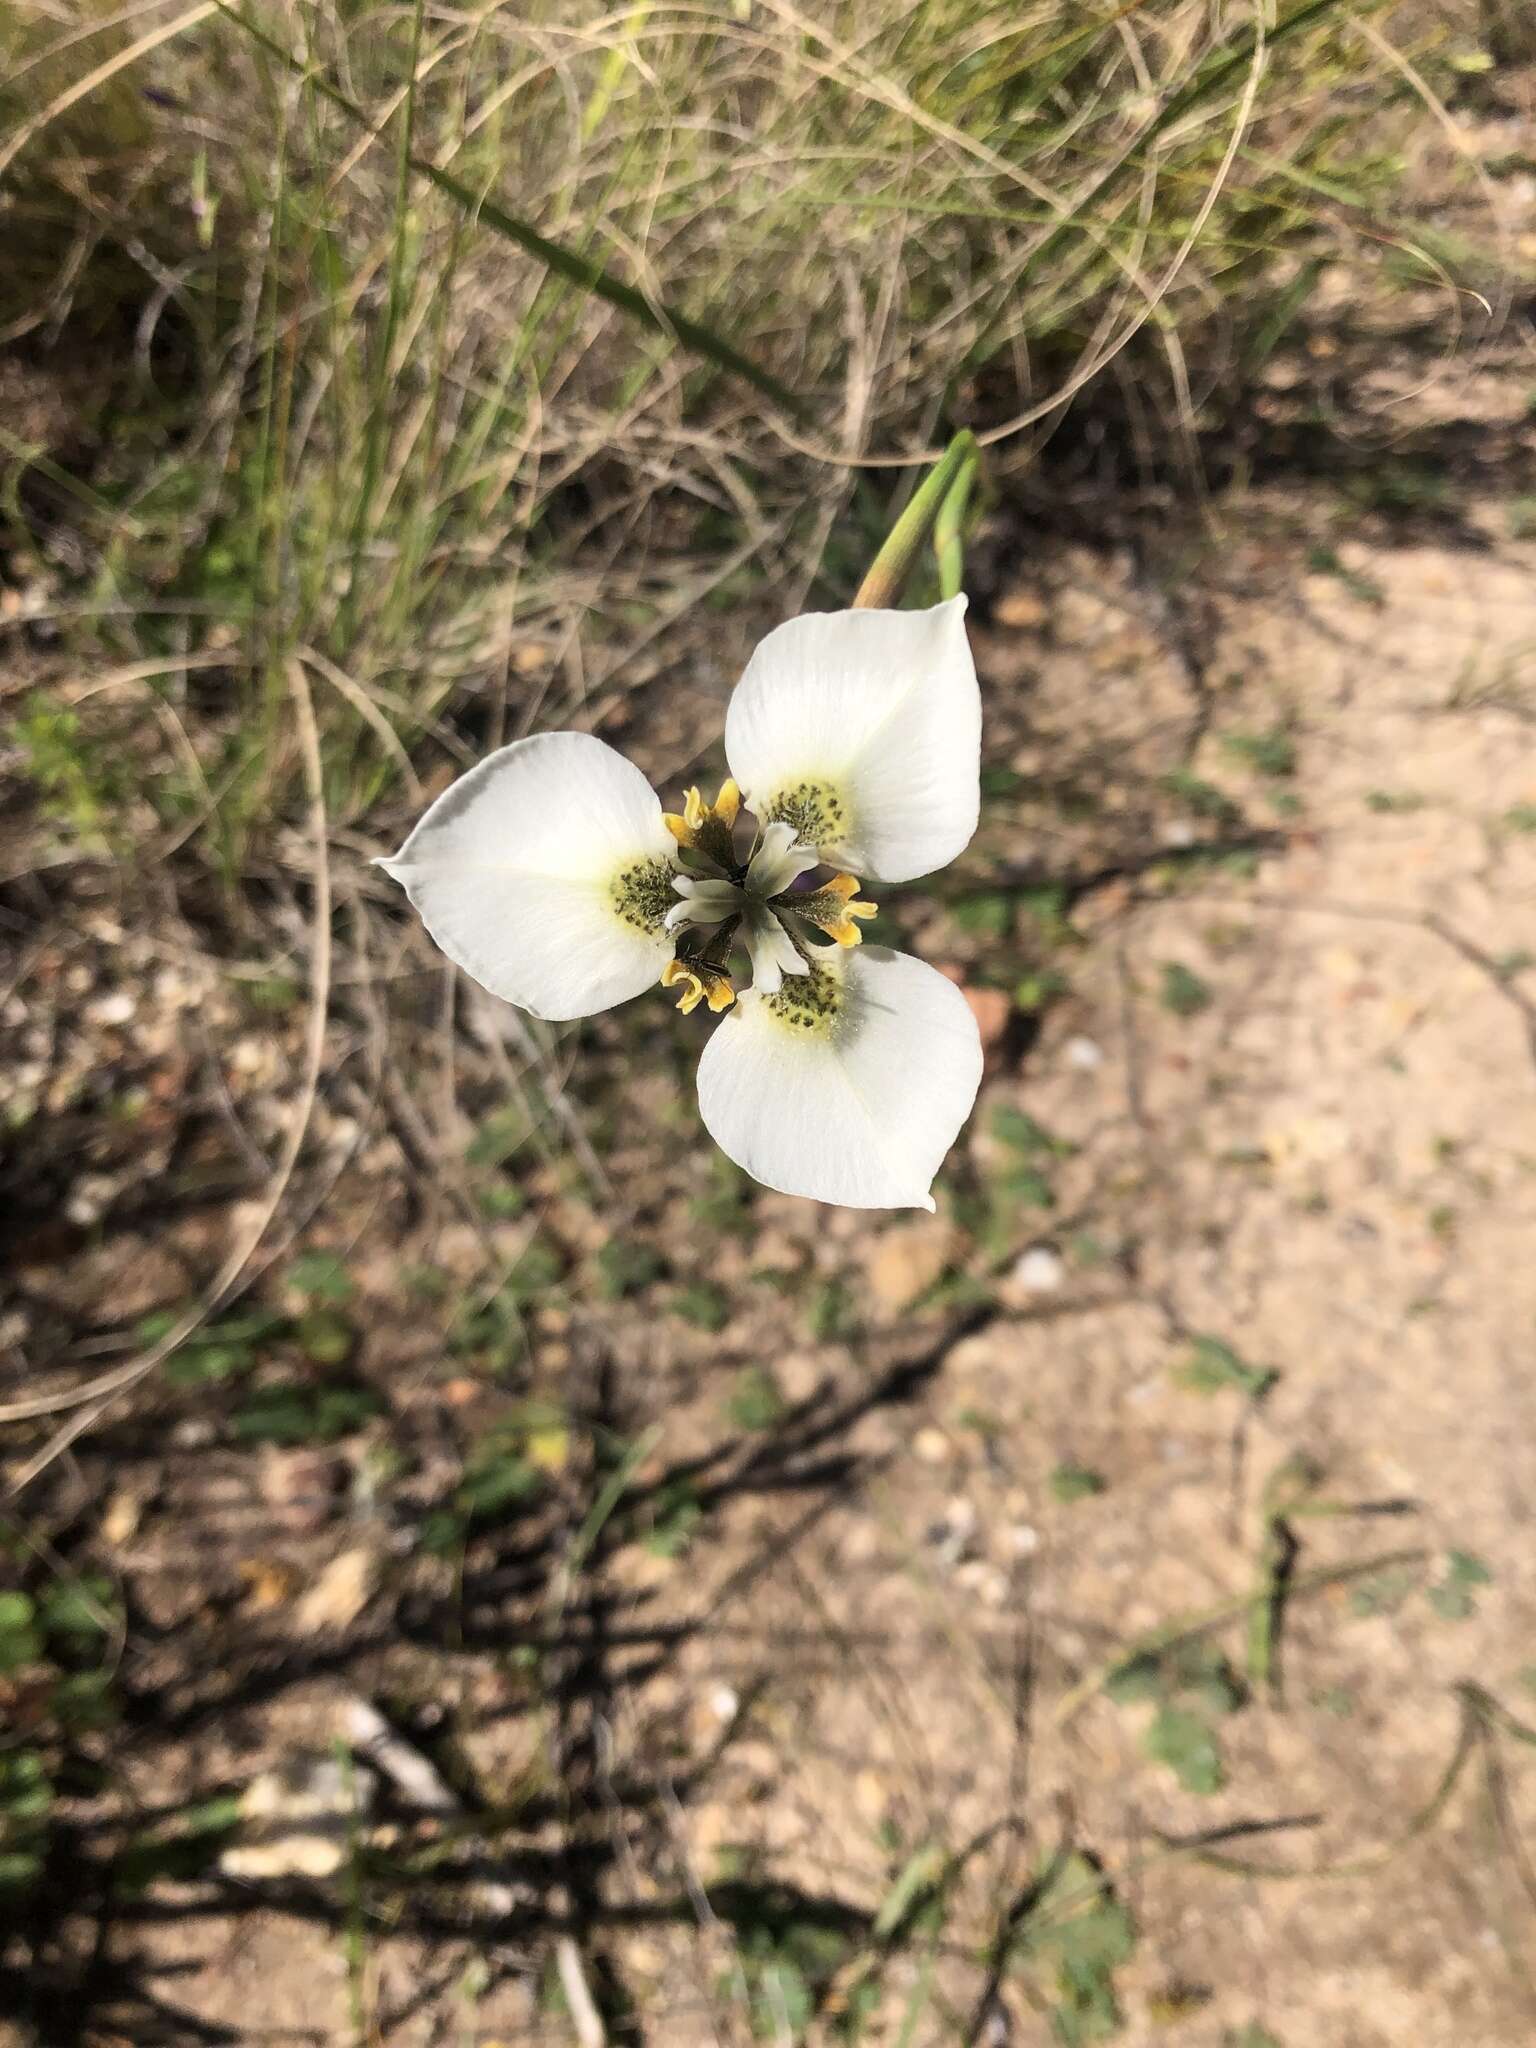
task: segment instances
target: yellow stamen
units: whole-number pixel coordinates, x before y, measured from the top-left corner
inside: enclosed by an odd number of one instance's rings
[[[732,851],[730,836],[742,804],[741,791],[734,779],[726,779],[713,804],[706,804],[697,786],[687,789],[682,814],[663,813],[663,822],[670,833],[683,847],[697,847],[716,860],[729,860]]]
[[[840,946],[849,947],[861,944],[863,935],[858,924],[877,915],[877,905],[872,901],[858,898],[859,881],[851,875],[840,873],[805,897],[787,899],[797,913],[824,931]]]
[[[707,1001],[710,1011],[718,1013],[730,1007],[735,1001],[735,991],[728,977],[704,963],[690,963],[675,957],[665,968],[661,977],[661,986],[665,988],[682,987],[683,991],[676,1008],[684,1015],[690,1014],[703,1001]]]

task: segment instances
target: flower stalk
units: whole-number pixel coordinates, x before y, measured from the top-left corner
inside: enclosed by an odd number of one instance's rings
[[[962,526],[966,505],[979,465],[979,445],[969,429],[956,435],[893,526],[853,599],[854,609],[881,609],[895,606],[923,548],[931,533],[938,553],[942,595],[947,598],[960,592],[963,568]]]

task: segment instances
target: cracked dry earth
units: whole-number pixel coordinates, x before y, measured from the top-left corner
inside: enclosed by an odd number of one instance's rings
[[[114,1931],[117,1958],[158,2000],[160,2033],[102,2011],[100,2039],[569,2041],[571,2024],[539,1981],[550,1929],[574,1924],[594,1979],[621,1985],[645,2040],[687,2045],[750,2038],[731,1989],[759,1952],[726,1902],[769,1880],[826,1929],[878,1912],[916,1852],[949,1870],[940,1916],[878,1957],[832,1944],[809,2040],[831,2041],[870,1980],[866,2041],[1073,2041],[1049,1941],[1009,1950],[1037,1879],[1071,1848],[1097,1864],[1135,1925],[1110,1974],[1127,2048],[1175,2040],[1201,2048],[1519,2048],[1536,2036],[1536,1760],[1498,1715],[1536,1722],[1536,748],[1536,545],[1509,541],[1498,506],[1468,541],[1350,540],[1316,573],[1317,506],[1275,492],[1227,507],[1200,569],[1199,660],[1129,564],[1069,548],[1043,552],[977,619],[994,797],[971,871],[978,889],[1067,878],[1063,994],[1028,1047],[1000,1033],[955,1184],[961,1196],[1017,1168],[1018,1129],[1046,1132],[1052,1208],[1023,1202],[983,1227],[952,1197],[932,1223],[854,1217],[760,1196],[751,1237],[710,1254],[732,1314],[707,1337],[637,1297],[536,1318],[535,1382],[616,1404],[631,1441],[653,1425],[634,1484],[667,1480],[703,1517],[680,1555],[606,1531],[567,1583],[515,1546],[445,1599],[397,1507],[394,1558],[345,1648],[284,1663],[280,1592],[256,1657],[199,1620],[201,1596],[235,1558],[209,1520],[239,1498],[241,1550],[280,1549],[305,1583],[358,1540],[354,1527],[282,1528],[231,1452],[163,1453],[123,1558],[155,1671],[193,1645],[181,1736],[125,1764],[140,1796],[189,1796],[333,1734],[350,1694],[429,1702],[483,1796],[526,1809],[488,1858],[515,1910],[482,1932],[464,1895],[364,1940],[362,2036],[335,1887],[202,1878],[161,1887],[164,1910]],[[494,1417],[497,1395],[463,1391],[401,1303],[385,1182],[345,1244],[365,1288],[367,1371],[418,1437]],[[1155,1757],[1158,1699],[1096,1684],[1137,1644],[1186,1617],[1217,1617],[1202,1643],[1238,1682],[1208,1715],[1220,1782]],[[624,1087],[639,1129],[608,1160],[624,1213],[688,1259],[688,1097],[660,1070]],[[1290,1584],[1267,1677],[1244,1598],[1261,1582],[1265,1503],[1293,1502]],[[852,1333],[812,1335],[789,1289],[749,1282],[764,1270],[844,1284]],[[783,1407],[747,1436],[723,1420],[742,1371],[769,1367]],[[929,957],[977,965],[956,905],[908,921]],[[568,1091],[624,1037],[607,1024],[578,1058]],[[110,1497],[114,1474],[87,1449],[73,1483]],[[196,1689],[223,1666],[234,1703],[199,1714]],[[791,2019],[759,1988],[759,2030],[788,2040]],[[597,1482],[573,1472],[568,1541]],[[678,736],[655,732],[648,767],[676,761]],[[930,1289],[948,1266],[992,1291]]]

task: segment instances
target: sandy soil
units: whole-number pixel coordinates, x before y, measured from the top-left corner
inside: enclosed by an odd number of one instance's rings
[[[981,840],[946,897],[901,908],[907,939],[980,990],[994,966],[1064,977],[1040,1024],[1010,1015],[938,1219],[870,1221],[764,1195],[704,1224],[690,1202],[712,1186],[685,1078],[694,1030],[657,1008],[561,1047],[566,1102],[605,1120],[600,1198],[557,1156],[522,1177],[573,1278],[531,1311],[529,1353],[501,1375],[445,1352],[440,1307],[402,1289],[406,1267],[431,1264],[466,1292],[522,1255],[529,1218],[466,1220],[447,1165],[505,1092],[508,1020],[465,1001],[457,1045],[440,1030],[442,983],[361,869],[337,868],[340,899],[367,925],[371,983],[341,989],[302,1187],[305,1243],[336,1249],[357,1283],[358,1368],[388,1411],[311,1467],[239,1444],[223,1389],[155,1393],[49,1469],[39,1533],[73,1557],[106,1560],[129,1599],[114,1791],[72,1807],[81,1844],[120,1839],[128,1813],[239,1786],[274,1759],[328,1746],[355,1694],[381,1700],[505,1826],[429,1879],[193,1876],[35,1927],[44,2041],[569,2041],[550,1944],[572,1930],[599,1994],[631,2004],[639,2039],[677,2044],[770,2039],[839,2040],[867,1994],[864,2041],[1034,2043],[1108,2038],[1106,2007],[1063,1987],[1061,1928],[1113,1903],[1099,1985],[1130,2048],[1521,2048],[1535,2030],[1531,1755],[1500,1715],[1536,1720],[1536,1401],[1529,1367],[1536,1322],[1536,544],[1509,540],[1503,507],[1472,508],[1459,534],[1338,540],[1330,507],[1274,491],[1224,503],[1204,544],[1156,562],[999,537],[1000,585],[976,619],[994,790]],[[10,1340],[49,1361],[207,1282],[294,1093],[303,1014],[253,1024],[239,988],[119,873],[91,871],[21,965],[6,1028],[41,1111],[13,1257]],[[419,1548],[424,1518],[530,1390],[565,1405],[541,1435],[546,1494],[475,1538],[457,1571]],[[148,1092],[148,1121],[115,1138],[71,1072],[91,1048]],[[301,1607],[331,1560],[363,1551],[362,1607],[338,1628]],[[591,1262],[612,1237],[652,1247],[667,1269],[605,1303]],[[1102,1680],[1161,1631],[1208,1623],[1189,1651],[1108,1697]],[[1263,1603],[1266,1517],[1286,1503],[1294,1550],[1284,1602]],[[721,1288],[725,1326],[697,1329],[669,1309],[681,1284]],[[764,1956],[794,1955],[819,2010],[803,2025]],[[594,1533],[585,1518],[622,1445],[629,1491]],[[987,939],[973,899],[1004,884],[1009,934]],[[1148,1749],[1203,1732],[1218,1749],[1172,1767]],[[1277,1612],[1275,1671],[1256,1661],[1253,1613]],[[656,766],[675,765],[684,728],[640,733]]]

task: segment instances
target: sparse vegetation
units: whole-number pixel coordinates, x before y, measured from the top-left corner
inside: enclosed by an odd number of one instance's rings
[[[1400,1881],[1458,1973],[1405,1986],[1415,2023],[1472,1976],[1490,2048],[1527,1994],[1515,1914],[1529,1863],[1506,1786],[1536,1740],[1505,1702],[1534,1688],[1504,1330],[1536,1306],[1508,1248],[1530,1198],[1517,1037],[1529,1025],[1530,719],[1529,575],[1528,372],[1508,310],[1530,267],[1502,212],[1536,161],[1523,32],[1500,0],[964,8],[959,2],[349,9],[296,0],[140,9],[0,1],[0,1263],[0,1428],[0,1966],[37,2041],[178,2038],[232,2026],[227,1941],[248,1942],[277,2033],[676,2044],[1092,2042],[1189,2023],[1230,2048],[1280,2048],[1252,1995],[1256,1923],[1284,2039],[1326,2037],[1312,1993],[1338,1964],[1307,1878],[1346,1884],[1389,1977]],[[506,739],[568,724],[621,737],[670,794],[714,770],[696,751],[753,637],[786,613],[846,604],[923,467],[963,427],[983,444],[972,494],[916,570],[908,602],[965,584],[988,703],[980,833],[935,891],[884,889],[866,941],[925,950],[966,991],[987,1048],[982,1100],[923,1217],[821,1212],[760,1187],[706,1143],[684,1087],[701,1034],[654,999],[565,1032],[451,980],[372,865],[455,773]],[[1226,1930],[1235,1879],[1260,1906],[1185,1979],[1181,1914]],[[1475,339],[1483,385],[1464,418],[1436,378]],[[1434,720],[1458,720],[1453,792]]]

